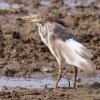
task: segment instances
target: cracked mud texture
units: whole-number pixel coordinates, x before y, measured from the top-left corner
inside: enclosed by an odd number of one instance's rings
[[[48,13],[48,14],[53,16],[53,17],[58,20],[54,20],[68,28],[71,32],[73,32],[80,42],[84,45],[92,52],[94,56],[92,59],[96,67],[96,70],[100,70],[100,1],[98,0],[92,1],[94,0],[87,0],[92,2],[90,4],[85,6],[81,4],[74,7],[69,7],[68,4],[64,4],[63,0],[51,0],[51,2],[47,2],[46,4],[40,4],[41,0],[34,0],[28,1],[24,0],[20,1],[16,0],[2,0],[2,2],[5,2],[9,4],[15,4],[22,5],[24,6],[20,6],[16,10],[15,8],[3,9],[0,8],[0,74],[1,76],[14,77],[31,77],[36,73],[44,73],[44,68],[48,69],[47,73],[52,73],[52,77],[57,77],[58,73],[58,66],[57,62],[50,52],[48,48],[44,45],[39,36],[37,27],[35,24],[23,21],[16,21],[15,19],[21,16],[31,15],[32,14],[42,12]],[[70,90],[66,88],[51,89],[47,88],[46,88],[42,90],[23,88],[19,87],[11,88],[5,86],[3,91],[0,92],[0,99],[3,100],[85,100],[100,100],[100,85],[98,84],[92,84],[89,89],[83,85],[83,88],[72,89]],[[63,68],[62,78],[67,72],[74,73],[74,71],[73,67],[69,67],[69,69],[66,68],[65,64],[63,64]],[[93,85],[98,86],[96,90]],[[74,4],[78,2],[73,0]],[[32,26],[28,25],[31,24]]]

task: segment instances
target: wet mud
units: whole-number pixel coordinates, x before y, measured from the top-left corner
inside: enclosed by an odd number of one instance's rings
[[[22,0],[21,1],[15,0],[0,0],[0,77],[0,100],[100,100],[100,74],[99,76],[100,70],[100,1],[98,0],[28,0],[30,1]],[[92,52],[94,56],[92,59],[93,62],[96,67],[96,73],[95,80],[93,76],[90,78],[87,73],[79,69],[79,72],[77,82],[77,88],[75,89],[69,89],[68,86],[68,78],[72,84],[72,80],[74,72],[73,66],[67,65],[63,63],[62,66],[63,71],[62,76],[62,78],[59,84],[59,88],[57,89],[53,89],[53,85],[55,81],[58,74],[58,66],[57,62],[50,52],[48,48],[42,42],[38,33],[37,26],[33,23],[23,21],[19,21],[15,20],[17,18],[23,16],[39,13],[41,13],[42,12],[47,13],[52,16],[54,18],[56,22],[61,24],[68,28],[71,32],[73,32],[80,42],[84,45]],[[10,84],[14,84],[14,81],[18,85],[10,85],[9,86],[9,82],[11,82]],[[33,81],[33,85],[37,85],[36,86],[31,87]],[[42,83],[40,84],[39,85],[39,89],[37,83]],[[93,78],[92,82],[88,80],[92,79]]]

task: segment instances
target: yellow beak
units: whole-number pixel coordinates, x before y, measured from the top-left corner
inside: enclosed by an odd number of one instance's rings
[[[21,20],[32,21],[36,21],[40,18],[39,17],[38,15],[34,15],[30,16],[27,16],[18,18],[15,20]]]
[[[15,20],[24,20],[29,21],[34,20],[34,18],[30,16],[26,16],[24,17],[20,17]]]

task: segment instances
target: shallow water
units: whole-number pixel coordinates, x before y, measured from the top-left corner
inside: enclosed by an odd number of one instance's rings
[[[55,78],[47,78],[49,77],[41,78],[21,78],[23,77],[17,78],[18,77],[14,78],[10,77],[9,78],[2,76],[0,78],[0,87],[4,86],[11,87],[15,87],[19,86],[24,88],[28,87],[26,88],[30,88],[34,89],[35,88],[40,89],[45,87],[52,88],[56,80]],[[90,77],[92,78],[82,77],[77,77],[81,79],[81,81],[76,83],[78,84],[77,85],[86,84],[89,83],[87,84],[91,84],[95,82],[100,82],[100,77],[94,77],[96,78]],[[59,87],[68,87],[69,86],[68,81],[66,78],[61,78],[60,82],[59,83]],[[70,80],[70,84],[74,83],[73,82],[73,80]]]
[[[64,4],[66,4],[70,7],[73,7],[81,5],[86,6],[90,5],[94,0],[63,0]]]
[[[24,6],[23,4],[11,4],[4,2],[0,2],[0,9],[5,10],[5,9],[9,10],[11,8],[17,9]]]
[[[81,6],[79,5],[88,6],[92,4],[90,3],[92,3],[96,0],[62,0],[64,1],[62,2],[70,7]],[[17,9],[21,7],[28,8],[23,6],[25,5],[21,4],[13,4],[15,3],[11,4],[10,4],[6,2],[0,1],[0,9],[6,10],[5,9],[9,10],[11,8]],[[40,3],[42,5],[51,5],[51,4],[50,0],[41,0]],[[98,7],[100,7],[100,2],[96,2],[94,5]]]
[[[49,0],[41,0],[40,3],[42,5],[50,5],[51,4]]]
[[[95,0],[63,0],[63,3],[69,6],[70,7],[81,6],[79,5],[87,6],[91,5],[91,3],[95,2]],[[51,4],[50,0],[41,0],[40,3],[42,5],[50,5]],[[98,2],[96,2],[95,5],[95,6],[100,7],[100,1]]]

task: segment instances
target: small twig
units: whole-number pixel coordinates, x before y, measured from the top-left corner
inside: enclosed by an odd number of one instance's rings
[[[68,79],[67,77],[68,81],[69,89],[71,88],[70,83],[69,77]]]
[[[28,34],[31,29],[31,24],[33,23],[29,22],[28,29],[27,28],[27,32]]]

